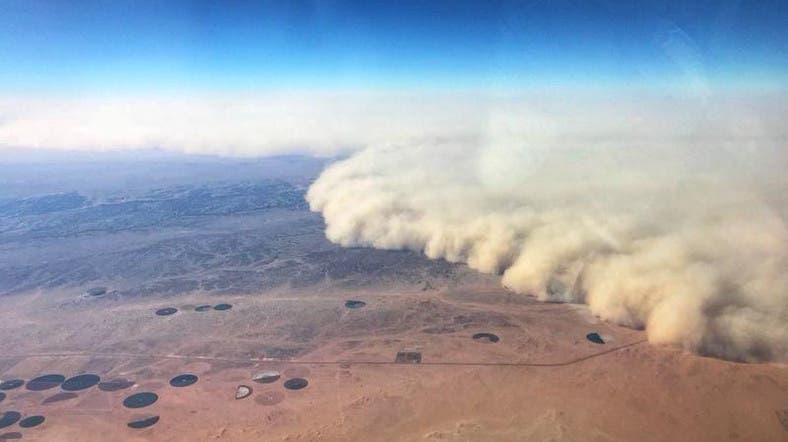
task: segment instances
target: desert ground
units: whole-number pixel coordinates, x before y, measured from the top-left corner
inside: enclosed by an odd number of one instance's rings
[[[280,158],[270,163],[223,165],[220,171],[204,162],[139,164],[107,171],[104,165],[73,166],[60,180],[8,165],[0,206],[0,380],[30,380],[45,374],[97,374],[103,381],[126,379],[130,387],[110,392],[95,386],[68,393],[59,386],[31,391],[28,384],[1,391],[0,413],[18,412],[21,418],[40,414],[46,421],[29,429],[14,422],[0,429],[0,440],[49,441],[627,441],[779,441],[788,439],[788,366],[778,363],[745,364],[705,357],[646,342],[645,332],[599,321],[581,305],[546,303],[502,289],[498,277],[481,275],[461,265],[427,259],[417,253],[338,247],[325,240],[321,216],[308,212],[302,196],[306,185],[320,167]],[[129,394],[152,391],[159,399],[150,406],[132,409],[122,405]],[[199,376],[193,386],[173,387],[167,381],[182,373]],[[271,384],[252,381],[256,373],[277,370],[282,377]],[[150,427],[135,430],[126,424],[153,416],[160,419]],[[283,386],[291,378],[307,379],[307,387],[294,391]],[[239,384],[253,388],[251,396],[234,398]],[[159,179],[149,180],[128,170],[153,170]],[[201,305],[231,304],[227,310],[194,310]],[[498,336],[497,343],[472,337],[481,332]],[[421,361],[398,358],[399,352],[419,353]],[[604,344],[588,341],[588,333],[599,333]],[[175,314],[159,316],[157,309],[178,308]],[[346,308],[347,300],[364,301],[360,308]]]
[[[0,321],[4,338],[0,372],[3,379],[29,379],[47,373],[96,373],[103,379],[126,378],[135,383],[128,389],[108,393],[93,387],[64,400],[44,403],[60,390],[28,391],[23,387],[7,391],[2,410],[16,410],[25,415],[44,414],[46,423],[31,429],[4,428],[3,439],[18,431],[24,440],[63,441],[106,441],[108,433],[121,440],[193,441],[198,440],[324,440],[501,441],[544,440],[593,441],[668,440],[784,440],[786,433],[777,416],[788,398],[787,367],[774,364],[740,364],[692,355],[644,343],[644,333],[597,321],[579,306],[540,303],[491,287],[480,286],[412,292],[305,292],[282,290],[251,296],[222,296],[196,293],[163,300],[123,302],[39,293],[6,297]],[[122,407],[124,397],[143,390],[157,393],[160,399],[149,407],[133,410]],[[168,385],[168,379],[182,372],[200,376],[196,384],[179,389]],[[283,379],[267,385],[251,381],[256,372],[279,370]],[[161,416],[158,424],[146,429],[128,429],[127,422],[154,415]],[[421,352],[422,363],[395,363],[398,351]],[[300,390],[285,390],[283,381],[294,376],[308,379],[308,386]],[[231,310],[195,312],[197,304],[232,303]],[[471,335],[486,331],[501,337],[497,343],[475,341]],[[250,385],[253,395],[237,401],[234,396],[237,385]],[[349,310],[343,304],[349,298],[366,301],[367,306]],[[156,309],[172,305],[180,310],[171,316],[156,316]],[[594,344],[584,337],[593,330],[605,338],[605,344]]]

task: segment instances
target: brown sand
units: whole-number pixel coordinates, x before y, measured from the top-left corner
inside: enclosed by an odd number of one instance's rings
[[[164,300],[113,301],[83,298],[67,293],[38,293],[8,297],[0,316],[0,378],[32,378],[41,374],[95,372],[104,379],[129,378],[138,384],[128,389],[108,393],[95,388],[79,392],[75,398],[42,405],[57,389],[44,392],[10,391],[0,409],[47,416],[44,425],[26,430],[14,426],[0,430],[0,435],[19,431],[25,441],[192,441],[215,440],[242,441],[665,441],[787,441],[788,435],[778,417],[788,406],[788,370],[781,364],[741,364],[697,356],[646,343],[644,333],[599,322],[579,306],[539,303],[488,286],[474,289],[411,293],[275,293],[218,299],[201,293]],[[139,391],[155,391],[160,399],[152,406],[134,411],[121,406],[124,397]],[[197,373],[199,383],[185,388],[170,388],[167,380],[179,373]],[[182,306],[223,302],[234,304],[230,311],[192,312]],[[251,376],[268,369],[280,370],[283,378],[272,384],[252,383]],[[127,421],[158,414],[162,419],[150,429],[127,429]],[[397,351],[421,352],[422,364],[393,364]],[[286,390],[281,384],[290,377],[305,377],[310,385],[299,391]],[[493,345],[470,339],[477,332],[493,332],[502,339]],[[254,387],[251,397],[235,401],[235,389],[242,382]],[[182,309],[174,316],[156,317],[155,309],[171,305]],[[607,345],[595,345],[584,338],[592,330],[606,337]],[[369,304],[361,309],[345,309],[344,299],[361,299]]]

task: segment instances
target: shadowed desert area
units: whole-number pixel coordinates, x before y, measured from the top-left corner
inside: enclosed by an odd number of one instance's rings
[[[645,332],[598,320],[584,305],[544,302],[502,289],[499,276],[480,274],[463,265],[428,259],[413,252],[340,247],[326,241],[321,216],[308,211],[302,195],[322,164],[307,159],[231,160],[220,169],[197,159],[187,164],[156,159],[154,167],[69,166],[57,183],[38,178],[32,188],[20,168],[6,165],[0,212],[0,377],[0,430],[0,440],[47,441],[350,441],[780,441],[788,437],[788,366],[775,362],[746,364],[699,356],[673,347],[649,345]],[[95,373],[101,383],[71,387],[59,382],[39,387],[30,380],[53,373],[67,377]],[[123,403],[136,393],[156,393],[157,401],[134,409]],[[197,383],[174,387],[169,381],[180,374],[197,375]],[[274,381],[258,382],[252,378],[270,370],[280,374]],[[27,428],[20,425],[24,418],[41,415],[44,422]],[[159,419],[143,429],[128,426],[155,416]],[[295,390],[284,386],[292,378],[308,381]],[[150,182],[138,169],[169,178]],[[238,386],[251,387],[251,394],[236,400]]]

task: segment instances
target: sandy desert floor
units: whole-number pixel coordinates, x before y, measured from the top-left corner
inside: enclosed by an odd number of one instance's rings
[[[255,296],[220,296],[201,293],[168,298],[126,300],[69,293],[37,292],[4,297],[0,317],[0,379],[29,379],[45,374],[97,373],[102,379],[127,378],[136,383],[130,388],[109,393],[94,387],[47,401],[61,390],[29,391],[24,386],[6,391],[0,410],[47,417],[41,426],[26,429],[13,425],[0,429],[0,440],[73,441],[204,441],[489,441],[779,441],[788,439],[780,417],[788,407],[788,366],[777,364],[742,364],[706,358],[646,343],[644,333],[598,321],[581,306],[540,303],[490,285],[414,292],[332,292],[281,290]],[[148,408],[128,409],[121,404],[129,394],[146,391],[156,392],[160,399]],[[197,384],[181,388],[170,387],[168,380],[181,372],[199,375]],[[268,384],[254,383],[251,377],[270,368],[282,372],[282,380]],[[128,421],[158,415],[160,422],[147,429],[128,429]],[[396,354],[401,351],[421,352],[422,363],[396,363]],[[310,383],[302,390],[284,389],[284,379],[302,377]],[[231,303],[231,310],[196,312],[196,305]],[[234,392],[240,383],[252,387],[252,396],[236,401]],[[470,339],[477,332],[495,333],[501,340],[493,343]],[[172,306],[180,310],[172,316],[156,316],[155,309]],[[588,332],[598,332],[607,343],[598,345],[585,339]],[[368,305],[357,309],[345,308],[345,299],[363,300]]]

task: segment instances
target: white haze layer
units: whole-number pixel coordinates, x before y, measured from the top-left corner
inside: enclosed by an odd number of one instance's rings
[[[503,285],[518,293],[536,295],[539,299],[587,303],[594,315],[619,324],[646,330],[651,343],[675,345],[702,354],[747,361],[788,360],[788,155],[784,122],[788,120],[785,101],[776,97],[756,99],[727,98],[551,99],[488,100],[461,130],[444,136],[375,144],[327,168],[306,195],[312,209],[324,215],[327,238],[340,245],[423,251],[428,257],[464,263],[482,272],[502,274]],[[424,113],[426,122],[435,117]]]
[[[479,119],[477,103],[484,102],[484,98],[467,95],[409,93],[405,92],[294,92],[225,93],[182,95],[99,96],[30,98],[0,97],[0,155],[13,149],[26,148],[90,151],[109,151],[157,148],[186,153],[237,156],[252,156],[294,153],[331,155],[386,142],[460,134],[469,122],[477,127]]]

